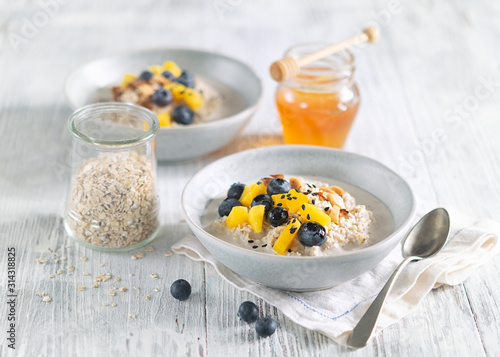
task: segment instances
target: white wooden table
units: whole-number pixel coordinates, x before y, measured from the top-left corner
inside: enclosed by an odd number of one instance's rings
[[[0,355],[41,356],[134,355],[153,356],[196,355],[211,356],[261,355],[284,356],[342,355],[365,356],[498,356],[500,352],[500,258],[491,261],[458,286],[434,290],[414,312],[376,337],[366,348],[354,352],[293,323],[273,307],[223,282],[211,267],[179,256],[165,256],[171,245],[189,232],[179,209],[180,190],[191,175],[206,164],[229,153],[269,143],[269,135],[281,133],[273,102],[275,85],[267,75],[268,65],[282,54],[287,46],[298,42],[342,39],[375,22],[382,28],[382,42],[356,52],[358,82],[362,93],[362,105],[345,149],[378,159],[404,176],[411,183],[419,200],[436,205],[449,204],[478,217],[500,218],[500,146],[498,141],[500,100],[499,4],[493,2],[437,1],[418,2],[376,1],[285,1],[215,0],[125,2],[120,0],[82,2],[49,0],[41,2],[20,0],[3,2],[0,18]],[[68,239],[60,221],[68,180],[68,151],[70,141],[65,122],[71,111],[63,95],[64,76],[79,65],[95,58],[126,51],[161,46],[180,46],[213,50],[250,62],[262,78],[265,88],[263,103],[242,138],[209,157],[175,165],[161,165],[158,170],[164,230],[144,259],[132,260],[129,254],[106,254],[82,248]],[[257,339],[253,330],[235,316],[240,302],[253,299],[263,312],[278,321],[277,333],[268,339]],[[9,246],[16,249],[16,352],[8,348],[7,262]],[[122,279],[110,285],[129,289],[111,298],[104,287],[92,289],[92,277],[104,271]],[[193,295],[183,304],[170,298],[169,285],[180,277],[192,282]],[[51,249],[66,258],[56,265]],[[46,303],[40,293],[45,292],[53,301]],[[47,264],[37,264],[35,259],[47,259]],[[65,273],[48,278],[60,268]],[[87,286],[85,291],[76,291],[79,285]],[[155,272],[159,280],[149,278]]]

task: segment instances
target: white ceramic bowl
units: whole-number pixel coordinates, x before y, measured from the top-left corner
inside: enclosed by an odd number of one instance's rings
[[[284,290],[299,291],[319,290],[331,287],[354,278],[371,269],[387,256],[392,249],[399,243],[414,214],[415,202],[413,194],[408,184],[398,175],[380,163],[372,159],[340,150],[308,146],[288,146],[284,145],[254,149],[235,154],[221,159],[207,166],[194,175],[184,188],[181,201],[184,216],[192,231],[217,260],[235,272],[254,281],[267,286]],[[358,187],[377,197],[389,210],[393,220],[393,228],[391,234],[381,239],[378,243],[358,250],[344,251],[332,256],[311,257],[278,256],[239,247],[210,234],[203,228],[202,217],[209,202],[227,191],[228,187],[235,182],[253,182],[260,177],[277,173],[307,177],[326,177]]]
[[[91,62],[77,69],[68,76],[65,85],[65,94],[71,106],[75,109],[91,103],[107,101],[112,101],[111,87],[121,83],[124,73],[138,73],[154,64],[161,64],[169,60],[175,61],[181,68],[189,70],[197,76],[210,82],[222,96],[222,104],[216,118],[207,122],[183,127],[161,128],[156,137],[156,152],[159,161],[177,161],[195,158],[212,152],[228,144],[242,131],[245,125],[256,111],[262,92],[261,82],[252,69],[245,64],[235,59],[214,53],[189,49],[165,48],[151,50],[105,58]]]

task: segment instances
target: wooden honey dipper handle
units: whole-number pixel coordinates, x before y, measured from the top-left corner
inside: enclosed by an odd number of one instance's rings
[[[374,27],[368,27],[361,33],[353,37],[327,47],[298,59],[291,57],[286,57],[272,64],[270,68],[270,71],[272,78],[279,82],[292,78],[298,75],[301,67],[318,60],[356,45],[366,42],[372,43],[378,41],[379,37],[379,30]]]

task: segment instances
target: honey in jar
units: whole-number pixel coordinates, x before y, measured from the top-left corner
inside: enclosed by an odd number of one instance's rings
[[[283,129],[284,141],[289,144],[301,144],[316,145],[340,148],[343,146],[357,112],[359,104],[359,92],[353,77],[354,71],[354,57],[349,51],[343,51],[312,63],[301,69],[298,76],[281,83],[278,87],[276,94],[276,103]],[[284,55],[298,58],[322,48],[324,44],[295,46]]]

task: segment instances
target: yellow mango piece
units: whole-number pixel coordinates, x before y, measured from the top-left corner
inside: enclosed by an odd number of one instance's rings
[[[248,223],[248,210],[246,207],[240,206],[236,206],[232,208],[232,209],[226,220],[226,223],[229,228],[235,228],[242,224],[247,223]]]
[[[300,208],[298,212],[299,215],[304,218],[308,221],[313,221],[318,223],[323,226],[328,226],[331,222],[330,216],[321,209],[309,203],[304,203]]]
[[[264,219],[265,211],[265,206],[263,205],[256,205],[252,207],[251,207],[248,214],[248,220],[253,230],[257,233],[261,233]]]
[[[239,199],[240,203],[242,203],[244,197],[245,198],[251,190],[253,186],[251,185],[245,185],[244,189]]]
[[[292,189],[287,194],[287,204],[290,211],[294,213],[297,213],[303,204],[308,203],[309,199],[308,196],[298,192],[296,190]]]
[[[264,185],[260,183],[258,184],[254,184],[248,185],[246,186],[251,186],[250,187],[246,194],[245,193],[246,187],[240,198],[240,201],[243,206],[249,207],[253,199],[260,194],[264,194],[267,193],[267,189],[265,185]]]
[[[284,255],[290,248],[296,236],[301,225],[297,219],[292,219],[285,228],[276,241],[273,247],[273,250],[280,255]]]
[[[184,90],[183,98],[187,106],[194,110],[198,109],[202,107],[204,103],[204,101],[202,97],[198,92],[191,88],[186,88],[185,92]]]
[[[274,194],[276,195],[272,195],[273,205],[273,207],[282,207],[286,209],[288,209],[288,202],[286,194]]]
[[[163,64],[163,71],[168,71],[172,73],[175,77],[179,77],[180,76],[182,72],[178,65],[174,62],[172,61],[168,61]]]
[[[137,76],[129,73],[126,73],[123,78],[122,84],[122,88],[125,88],[132,82],[136,79],[137,79]]]
[[[169,112],[163,112],[165,113],[158,114],[158,116],[160,127],[170,127],[172,123],[171,122],[171,116]]]
[[[181,101],[184,97],[184,95],[186,88],[184,85],[176,82],[168,82],[170,83],[166,83],[163,87],[166,89],[171,91],[173,95],[173,99],[176,101]]]
[[[163,72],[162,67],[158,65],[153,65],[149,67],[148,70],[154,74],[159,75]]]

